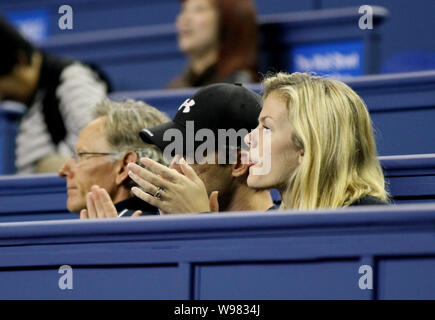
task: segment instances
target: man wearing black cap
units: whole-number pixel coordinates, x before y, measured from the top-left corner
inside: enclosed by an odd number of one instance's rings
[[[200,89],[196,94],[181,105],[173,121],[151,128],[143,130],[140,134],[144,141],[159,146],[166,158],[173,158],[170,169],[146,158],[141,161],[146,168],[133,164],[129,164],[130,176],[142,189],[136,187],[131,190],[136,196],[157,207],[164,213],[180,213],[195,212],[224,211],[266,210],[274,206],[268,190],[255,190],[248,187],[246,181],[249,164],[243,163],[241,154],[243,145],[243,137],[258,124],[258,116],[261,110],[261,96],[239,85],[231,84],[215,84]],[[176,155],[184,157],[179,159]]]

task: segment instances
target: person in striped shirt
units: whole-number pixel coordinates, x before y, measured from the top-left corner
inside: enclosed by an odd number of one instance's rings
[[[82,128],[88,124],[91,120],[94,105],[105,97],[110,89],[109,81],[99,72],[95,68],[75,60],[60,59],[38,49],[28,41],[4,19],[0,18],[0,42],[2,46],[0,53],[0,100],[11,100],[25,104],[26,110],[19,124],[16,141],[15,164],[18,173],[56,172],[66,159],[72,155],[73,147]]]

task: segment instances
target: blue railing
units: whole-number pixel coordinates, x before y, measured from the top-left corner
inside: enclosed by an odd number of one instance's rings
[[[201,215],[150,216],[134,219],[112,219],[88,221],[54,221],[0,224],[0,299],[285,299],[435,299],[435,204],[382,207],[272,213],[237,213]],[[68,275],[59,272],[61,266]]]

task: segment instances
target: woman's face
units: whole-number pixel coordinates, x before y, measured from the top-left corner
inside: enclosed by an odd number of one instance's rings
[[[187,54],[201,54],[217,48],[218,44],[218,12],[212,0],[186,0],[182,2],[181,10],[176,19],[176,24],[178,35],[178,43],[181,51]]]
[[[303,151],[294,144],[292,136],[293,129],[288,117],[288,113],[285,101],[276,91],[272,91],[264,101],[263,108],[259,116],[259,124],[256,129],[246,136],[245,141],[250,146],[249,153],[250,165],[247,183],[249,187],[261,189],[276,188],[281,191],[285,190],[288,182],[293,172],[302,161]]]

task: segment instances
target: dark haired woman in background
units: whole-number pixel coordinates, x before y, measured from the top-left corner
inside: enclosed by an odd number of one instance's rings
[[[255,8],[252,0],[182,0],[181,9],[176,21],[179,48],[188,57],[188,65],[183,74],[173,80],[167,87],[171,88],[196,87],[218,82],[247,83],[258,81],[257,68],[257,25]]]

